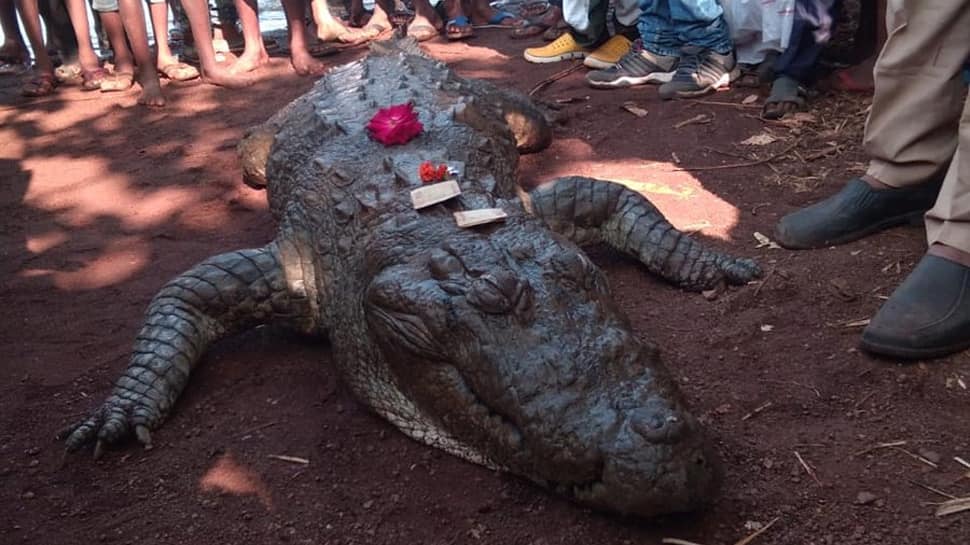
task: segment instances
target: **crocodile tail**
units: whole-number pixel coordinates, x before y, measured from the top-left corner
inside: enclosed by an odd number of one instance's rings
[[[190,373],[210,344],[226,335],[258,325],[282,319],[305,330],[312,327],[312,312],[308,301],[293,290],[287,281],[279,246],[275,243],[259,249],[242,250],[215,256],[198,264],[165,285],[149,304],[143,326],[137,336],[129,363],[122,377],[118,379],[108,399],[87,419],[62,432],[68,451],[73,451],[97,439],[96,456],[100,455],[104,445],[117,442],[133,433],[144,443],[150,443],[149,430],[157,428],[168,414],[188,381]]]

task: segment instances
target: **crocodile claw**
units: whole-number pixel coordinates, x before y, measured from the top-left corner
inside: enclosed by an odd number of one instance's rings
[[[121,442],[134,434],[146,448],[150,448],[152,443],[150,431],[150,408],[113,394],[88,419],[67,428],[59,434],[58,438],[64,440],[67,453],[75,452],[91,443],[95,443],[94,458],[98,459],[102,457],[107,447]]]

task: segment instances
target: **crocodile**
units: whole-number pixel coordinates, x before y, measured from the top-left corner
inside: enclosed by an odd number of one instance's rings
[[[131,437],[151,446],[152,434],[167,418],[207,348],[220,339],[268,323],[313,335],[327,335],[339,375],[359,402],[415,440],[481,465],[517,475],[596,510],[641,517],[694,510],[709,503],[716,493],[719,471],[714,451],[652,343],[639,339],[611,296],[606,276],[579,247],[603,244],[640,261],[647,270],[688,291],[744,284],[762,274],[755,261],[716,252],[674,228],[645,197],[616,183],[584,177],[565,177],[525,190],[516,183],[519,152],[540,150],[551,141],[550,123],[532,100],[483,81],[463,78],[410,43],[377,45],[363,59],[331,69],[306,93],[244,137],[239,147],[247,181],[264,187],[279,232],[268,245],[211,256],[167,283],[150,302],[128,365],[104,403],[62,434],[69,452],[94,444],[94,456]],[[406,144],[386,147],[369,136],[365,125],[379,108],[410,102],[424,127],[420,135]],[[409,193],[422,185],[417,166],[426,161],[448,164],[462,191],[456,198],[416,210]],[[507,218],[475,227],[458,227],[455,211],[500,208]]]

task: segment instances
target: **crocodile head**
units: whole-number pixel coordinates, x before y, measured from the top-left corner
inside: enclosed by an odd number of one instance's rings
[[[372,279],[366,294],[365,307],[370,328],[401,391],[427,414],[432,424],[411,434],[433,445],[447,437],[466,448],[465,456],[511,471],[599,510],[644,516],[692,510],[712,499],[716,478],[715,464],[696,419],[691,415],[653,347],[638,340],[610,296],[604,274],[575,245],[529,222],[517,222],[493,230],[487,237],[467,232],[455,233],[402,260],[388,264],[379,249],[371,254]]]

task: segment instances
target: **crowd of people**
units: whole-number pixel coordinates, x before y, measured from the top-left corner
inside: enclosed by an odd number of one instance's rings
[[[781,218],[774,236],[781,245],[795,250],[844,244],[903,223],[925,220],[929,245],[926,255],[863,331],[862,346],[870,352],[900,358],[931,358],[970,348],[970,102],[966,99],[970,72],[970,0],[863,0],[858,36],[870,46],[859,66],[834,73],[830,79],[843,89],[874,92],[864,143],[871,160],[866,175],[851,179],[839,193]],[[509,27],[512,37],[543,36],[549,44],[524,49],[525,61],[544,64],[583,58],[588,85],[606,89],[656,83],[661,98],[695,97],[727,85],[771,85],[762,116],[777,119],[803,106],[806,88],[820,77],[819,61],[839,13],[839,0],[554,0],[523,5],[517,15],[495,8],[486,0],[413,0],[413,12],[403,19],[390,0],[379,0],[369,14],[360,0],[351,0],[348,22],[334,17],[325,1],[293,0],[282,0],[288,25],[291,64],[298,74],[319,74],[326,66],[313,56],[316,42],[358,43],[377,38],[402,21],[407,34],[422,42],[440,35],[456,40],[471,38],[477,25]],[[233,87],[252,84],[252,72],[268,60],[267,47],[260,33],[256,0],[215,0],[220,40],[242,43],[229,63],[217,56],[207,0],[181,0],[177,20],[186,19],[184,41],[193,44],[199,68],[183,63],[168,46],[168,6],[164,0],[148,0],[156,49],[150,49],[141,0],[90,0],[113,52],[113,71],[105,72],[90,40],[86,0],[0,0],[0,20],[6,40],[0,48],[0,74],[14,72],[30,60],[15,18],[18,11],[34,55],[34,73],[23,89],[24,96],[46,96],[63,80],[76,77],[83,89],[108,91],[128,89],[136,82],[143,88],[140,102],[154,107],[165,104],[158,78],[181,79],[201,78],[212,84]],[[46,23],[49,43],[43,42],[41,22]],[[55,70],[54,53],[65,63]]]
[[[687,0],[541,0],[516,5],[516,13],[497,8],[487,0],[410,0],[408,7],[398,0],[378,0],[367,10],[363,0],[348,0],[346,21],[334,16],[325,0],[281,0],[288,28],[288,51],[293,69],[300,75],[320,75],[327,67],[318,57],[329,51],[325,44],[357,44],[387,35],[394,25],[403,25],[407,34],[420,42],[440,36],[453,40],[469,39],[480,26],[507,27],[514,39],[542,34],[551,43],[523,50],[528,62],[549,63],[579,58],[591,69],[586,76],[589,86],[607,89],[657,82],[661,98],[698,96],[731,84],[754,86],[772,84],[764,109],[765,118],[779,118],[803,106],[807,87],[817,79],[819,57],[831,35],[839,9],[840,0]],[[261,36],[257,0],[147,0],[154,47],[150,45],[142,0],[0,0],[0,20],[5,38],[0,53],[0,73],[14,73],[30,61],[26,42],[34,52],[33,73],[21,92],[26,97],[48,96],[62,83],[75,82],[85,90],[124,91],[137,83],[141,88],[140,103],[150,106],[165,105],[159,78],[181,81],[200,78],[209,83],[233,88],[253,84],[253,72],[269,60],[268,48],[277,45]],[[869,89],[865,72],[844,71],[836,81],[844,88]],[[110,51],[111,71],[105,69],[92,44],[89,20],[95,21],[102,51]],[[176,35],[184,45],[180,59],[168,41]],[[861,17],[874,22],[878,17],[873,8]],[[169,29],[169,9],[173,10],[176,29]],[[17,23],[18,12],[23,25],[23,37]],[[88,6],[96,16],[89,19]]]

